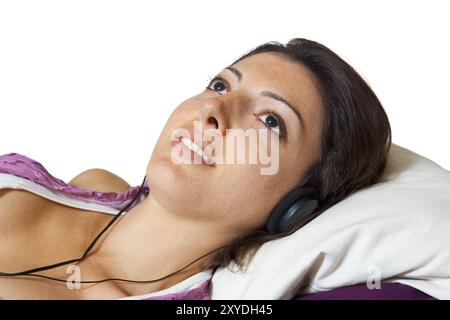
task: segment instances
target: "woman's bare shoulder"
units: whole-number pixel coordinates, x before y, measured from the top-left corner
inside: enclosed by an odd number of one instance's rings
[[[70,185],[92,190],[103,192],[114,192],[118,193],[126,191],[131,187],[125,180],[113,173],[107,170],[98,168],[89,169],[84,171],[75,177],[67,183]]]

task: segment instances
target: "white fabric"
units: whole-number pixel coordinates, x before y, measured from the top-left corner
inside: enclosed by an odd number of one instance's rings
[[[247,271],[241,273],[234,264],[218,269],[212,280],[212,299],[291,299],[302,286],[302,293],[325,291],[344,286],[361,283],[374,283],[378,276],[385,282],[396,282],[409,285],[439,299],[450,299],[450,173],[431,161],[409,150],[393,144],[389,154],[388,165],[385,176],[389,180],[359,191],[327,210],[314,220],[290,236],[265,243],[257,252]]]
[[[206,281],[211,278],[212,274],[212,269],[208,269],[193,275],[186,279],[166,289],[161,290],[153,293],[140,295],[132,296],[121,298],[118,300],[141,300],[146,298],[165,295],[173,293],[178,293],[194,289],[202,285]]]
[[[25,190],[32,193],[36,194],[42,197],[53,201],[59,203],[73,207],[81,209],[101,212],[106,213],[113,215],[117,214],[120,210],[104,205],[89,202],[71,198],[61,193],[55,192],[48,188],[34,182],[30,180],[10,174],[0,173],[0,189],[8,188]],[[127,210],[123,212],[126,214]]]

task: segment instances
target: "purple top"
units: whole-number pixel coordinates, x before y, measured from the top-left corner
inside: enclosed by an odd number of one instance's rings
[[[10,174],[27,179],[54,191],[62,193],[69,197],[108,206],[119,210],[131,202],[139,191],[140,186],[131,187],[127,191],[119,193],[111,192],[102,192],[91,190],[69,185],[63,181],[53,176],[38,162],[23,155],[15,153],[0,155],[0,173]],[[346,287],[337,288],[329,291],[300,296],[293,299],[300,300],[358,299],[435,299],[430,296],[412,287],[397,283],[382,283],[381,289],[375,290],[370,290],[363,284]],[[212,277],[201,283],[199,287],[184,291],[157,296],[143,298],[143,300],[210,300],[209,290],[212,283]],[[146,179],[144,183],[144,189],[142,195],[133,205],[137,204],[148,196],[149,192],[149,187]]]
[[[210,279],[205,281],[198,287],[190,290],[174,293],[159,296],[144,298],[141,300],[210,300],[209,289],[212,279]]]
[[[120,193],[110,192],[101,192],[87,189],[75,186],[69,185],[62,180],[55,177],[48,172],[41,163],[17,153],[8,153],[10,154],[0,155],[0,173],[12,174],[34,182],[47,188],[65,195],[72,198],[82,200],[107,206],[120,210],[130,202],[131,202],[139,191],[140,186],[131,187],[129,190]],[[145,180],[142,194],[130,208],[130,209],[148,196],[149,192],[148,182]]]

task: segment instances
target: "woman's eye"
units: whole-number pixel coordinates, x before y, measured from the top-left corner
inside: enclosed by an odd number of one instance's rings
[[[226,86],[224,82],[221,78],[215,77],[217,78],[212,79],[210,83],[207,88],[207,89],[212,90],[218,92],[222,91],[226,89]]]
[[[275,132],[279,135],[280,135],[280,122],[276,115],[269,113],[264,114],[257,117],[264,123],[265,127],[266,126]]]

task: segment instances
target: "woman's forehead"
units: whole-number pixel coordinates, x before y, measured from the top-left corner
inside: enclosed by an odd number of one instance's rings
[[[317,84],[315,83],[315,79],[311,72],[303,65],[283,57],[278,53],[266,52],[256,54],[245,58],[234,64],[231,67],[239,71],[242,75],[241,84],[247,86],[256,86],[260,89],[273,91],[292,102],[300,112],[308,112],[302,109],[317,109],[320,104],[320,96]],[[236,76],[230,71],[223,71],[223,74],[227,72],[238,81]]]
[[[254,77],[259,76],[263,78],[267,78],[267,76],[276,77],[276,80],[281,80],[278,78],[287,78],[287,79],[295,77],[299,78],[305,76],[307,71],[305,67],[302,65],[284,57],[281,53],[269,52],[263,52],[265,53],[260,53],[249,56],[232,65],[234,67],[240,69],[243,73],[247,73],[247,77]]]

